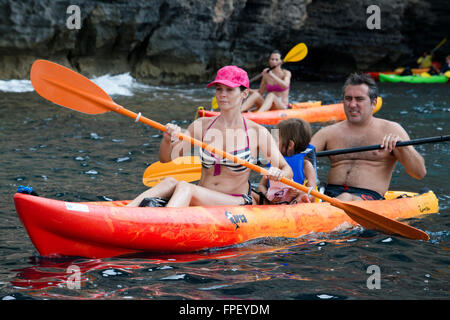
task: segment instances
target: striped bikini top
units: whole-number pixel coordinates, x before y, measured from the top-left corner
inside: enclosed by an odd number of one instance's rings
[[[245,171],[248,168],[225,158],[219,160],[215,155],[204,149],[200,148],[199,154],[201,159],[202,167],[209,169],[214,164],[214,176],[220,175],[220,167],[221,165],[225,166],[231,170],[235,172]],[[251,163],[256,163],[256,159],[251,156],[248,132],[247,131],[247,127],[245,119],[243,117],[243,121],[247,138],[247,147],[243,149],[234,151],[229,153],[239,158]],[[219,118],[217,117],[208,127],[203,136],[202,141],[207,132],[215,122]]]

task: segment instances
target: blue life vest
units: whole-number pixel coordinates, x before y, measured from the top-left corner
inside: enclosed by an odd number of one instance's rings
[[[304,184],[305,180],[304,170],[303,166],[305,157],[311,161],[316,172],[316,178],[317,176],[317,168],[316,170],[317,164],[316,160],[315,145],[308,144],[307,148],[303,152],[287,157],[289,156],[284,157],[287,162],[292,169],[293,173],[293,180],[300,184]],[[270,169],[270,162],[268,166]]]

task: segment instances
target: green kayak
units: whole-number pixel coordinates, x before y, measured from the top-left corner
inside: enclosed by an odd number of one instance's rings
[[[419,75],[402,76],[398,75],[386,74],[379,74],[379,78],[380,82],[396,82],[417,83],[444,83],[448,81],[448,78],[444,75],[436,75],[428,77],[423,77]]]

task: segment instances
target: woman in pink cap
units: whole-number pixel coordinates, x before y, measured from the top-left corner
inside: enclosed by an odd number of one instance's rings
[[[280,110],[289,108],[289,93],[291,77],[291,72],[281,68],[282,63],[281,54],[277,49],[271,53],[269,60],[269,64],[271,68],[264,69],[262,73],[262,79],[258,90],[251,90],[251,95],[244,103],[242,107],[242,112],[246,112],[256,105],[260,108],[256,112],[261,112],[271,110]],[[267,96],[263,96],[267,91]]]
[[[269,131],[264,127],[242,117],[241,108],[243,102],[249,94],[249,81],[247,73],[243,70],[235,66],[225,66],[218,71],[215,80],[207,85],[207,87],[215,86],[215,94],[221,113],[215,117],[201,117],[190,124],[185,133],[194,138],[249,162],[255,163],[259,152],[272,164],[267,178],[278,181],[283,177],[292,178],[293,174],[291,169],[280,152],[277,145]],[[161,206],[176,207],[199,206],[236,205],[249,205],[257,203],[258,195],[251,190],[251,186],[249,181],[250,169],[202,149],[200,149],[200,158],[202,162],[201,179],[197,185],[172,178],[167,178],[152,188],[144,192],[131,202],[128,206]],[[168,162],[183,155],[183,150],[192,150],[189,142],[178,140],[179,126],[168,123],[161,143],[159,153],[160,162]]]

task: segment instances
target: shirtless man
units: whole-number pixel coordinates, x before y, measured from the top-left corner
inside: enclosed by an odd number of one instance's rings
[[[398,123],[373,117],[372,112],[376,105],[377,95],[377,88],[375,82],[368,76],[360,74],[353,74],[348,77],[343,88],[344,93],[343,102],[347,120],[335,124],[321,129],[312,137],[311,144],[315,145],[317,151],[329,150],[377,144],[381,144],[383,149],[371,151],[352,153],[341,155],[330,156],[330,169],[325,194],[332,197],[336,197],[342,201],[361,200],[373,200],[382,199],[389,186],[393,171],[397,160],[401,163],[409,175],[420,180],[426,175],[426,170],[423,157],[411,146],[395,148],[397,141],[409,140],[408,134]]]

